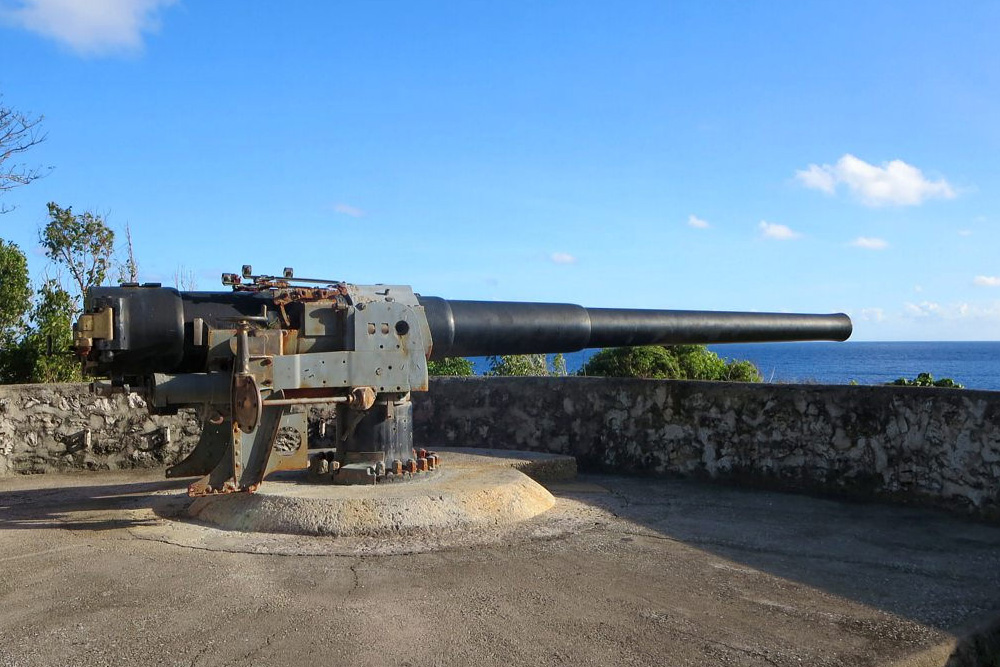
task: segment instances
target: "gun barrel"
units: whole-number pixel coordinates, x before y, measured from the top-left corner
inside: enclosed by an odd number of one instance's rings
[[[844,341],[852,334],[851,320],[844,314],[810,314],[592,308],[569,304],[470,301],[447,300],[436,297],[419,297],[420,305],[424,307],[433,343],[431,359],[460,356],[570,352],[588,348],[701,343],[771,342],[818,340]]]
[[[852,330],[851,320],[844,314],[814,315],[808,314],[590,308],[569,304],[447,300],[408,292],[422,308],[430,338],[430,358],[569,352],[590,348],[677,344],[822,340],[840,341],[848,338]],[[234,329],[239,320],[261,322],[258,327],[280,326],[277,314],[286,312],[273,292],[180,292],[166,287],[94,287],[88,293],[87,310],[77,334],[77,352],[90,360],[97,372],[125,376],[159,373],[173,374],[205,371],[210,357],[229,350],[229,332],[215,339],[209,331]],[[328,305],[288,307],[291,326],[303,334],[296,351],[309,351],[307,339],[328,341],[311,350],[353,349],[354,341]],[[385,286],[362,287],[343,284],[334,293],[364,309],[366,299],[393,300]],[[98,322],[96,312],[111,313],[115,315]]]

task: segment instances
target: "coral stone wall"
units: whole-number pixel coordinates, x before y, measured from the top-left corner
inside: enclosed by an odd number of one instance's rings
[[[541,450],[575,455],[582,469],[640,474],[678,474],[753,484],[928,503],[994,517],[1000,512],[1000,392],[902,387],[754,384],[567,377],[563,378],[435,378],[427,395],[415,395],[416,437],[426,444]]]
[[[47,385],[0,385],[0,474],[21,473],[39,473],[57,470],[86,469],[116,469],[165,465],[174,463],[182,458],[197,440],[201,427],[193,410],[182,410],[176,416],[150,417],[144,402],[138,395],[103,397],[91,395],[86,384],[51,384]]]
[[[461,446],[548,451],[574,455],[583,470],[658,475],[685,475],[757,485],[927,503],[989,517],[1000,515],[1000,392],[899,387],[747,384],[566,377],[562,378],[432,378],[429,392],[414,393],[414,425],[417,444],[425,446]],[[151,417],[139,396],[100,397],[89,394],[86,385],[0,385],[0,475],[83,468],[112,469],[168,465],[181,459],[196,442],[200,428],[195,411],[185,410],[175,416]],[[330,447],[329,413],[311,412],[310,443]]]

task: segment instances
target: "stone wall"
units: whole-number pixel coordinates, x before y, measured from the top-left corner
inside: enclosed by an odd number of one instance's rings
[[[416,442],[426,446],[464,446],[548,451],[575,455],[583,470],[659,475],[675,474],[783,488],[928,503],[986,516],[1000,517],[1000,392],[899,387],[744,384],[565,377],[561,378],[433,378],[430,392],[414,394]],[[139,396],[106,398],[89,395],[86,385],[0,385],[0,475],[80,468],[111,469],[167,465],[176,462],[193,446],[200,428],[193,410],[170,417],[151,417]],[[310,422],[311,442],[318,445],[320,432],[333,433],[314,412]]]
[[[677,474],[785,488],[927,503],[986,516],[1000,516],[1000,392],[900,387],[713,383],[569,377],[565,378],[446,378],[433,380],[430,393],[415,397],[416,437],[426,444],[541,450],[575,455],[583,470],[648,474]]]
[[[196,442],[201,427],[193,410],[182,410],[175,416],[153,417],[148,414],[144,401],[137,395],[106,397],[90,395],[87,384],[52,384],[48,385],[0,385],[0,475],[15,473],[39,473],[57,470],[90,469],[116,469],[167,465],[179,461]]]

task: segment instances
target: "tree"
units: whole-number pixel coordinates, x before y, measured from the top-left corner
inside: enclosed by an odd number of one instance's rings
[[[182,265],[178,265],[174,272],[174,285],[176,289],[183,291],[196,291],[198,286],[198,281],[194,271],[188,269]]]
[[[54,382],[80,380],[79,363],[69,353],[72,337],[72,322],[80,307],[80,300],[86,289],[104,282],[112,265],[114,246],[114,232],[106,226],[102,217],[88,212],[81,215],[74,215],[71,209],[49,203],[48,208],[50,220],[38,235],[47,257],[72,275],[72,286],[69,290],[56,279],[48,279],[38,289],[33,305],[29,307],[30,292],[26,258],[15,245],[0,243],[0,382]],[[129,248],[129,262],[122,271],[134,276],[137,270],[133,253]]]
[[[16,244],[6,242],[0,239],[0,348],[5,348],[22,335],[25,325],[24,319],[30,307],[31,290],[29,282],[27,262],[26,257]]]
[[[562,353],[558,353],[553,358],[550,373],[552,376],[563,377],[568,376],[568,372],[566,360]]]
[[[491,376],[545,376],[549,375],[546,357],[544,354],[531,354],[529,355],[510,355],[490,356],[488,360],[490,368],[484,375]]]
[[[0,382],[15,382],[26,375],[25,366],[19,352],[21,343],[27,330],[27,317],[30,307],[31,291],[28,274],[27,259],[17,245],[0,240]]]
[[[62,208],[53,202],[49,202],[48,209],[50,220],[40,233],[39,239],[47,257],[68,269],[78,291],[73,297],[74,310],[88,287],[103,284],[112,265],[115,234],[105,223],[101,216],[88,212],[78,215],[73,214],[72,207]]]
[[[19,156],[46,139],[41,129],[42,116],[33,116],[25,114],[4,105],[0,95],[0,196],[16,187],[27,184],[43,176],[45,171],[38,167],[30,167],[18,160]],[[0,214],[8,212],[14,208],[0,204]]]
[[[32,377],[33,382],[59,382],[80,381],[82,377],[79,361],[69,353],[72,342],[72,318],[75,310],[73,297],[55,280],[50,279],[43,284],[38,292],[32,314],[34,329],[29,339],[36,354]]]
[[[133,283],[138,282],[139,269],[137,261],[135,257],[132,237],[131,233],[130,224],[126,222],[125,229],[125,235],[126,241],[125,246],[126,258],[118,264],[118,278],[120,283]]]
[[[762,382],[762,377],[756,366],[750,361],[727,361],[702,345],[677,345],[673,346],[645,346],[625,348],[610,348],[600,351],[589,360],[580,371],[580,375],[615,377],[637,377],[641,378],[754,382]]]
[[[472,362],[468,359],[460,357],[446,358],[439,361],[428,361],[428,374],[431,376],[472,376],[474,371]]]
[[[589,359],[579,372],[580,375],[610,377],[626,377],[660,379],[676,379],[684,377],[679,363],[675,355],[671,354],[666,348],[657,346],[644,346],[640,347],[608,348],[602,350]]]

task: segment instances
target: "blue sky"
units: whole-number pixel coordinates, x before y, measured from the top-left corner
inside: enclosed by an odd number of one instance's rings
[[[36,245],[48,201],[105,214],[117,230],[130,224],[143,280],[173,284],[177,273],[193,274],[202,289],[221,289],[219,274],[250,262],[261,273],[292,265],[300,276],[413,285],[421,293],[457,298],[565,301],[595,306],[822,312],[845,311],[854,317],[856,340],[999,340],[1000,312],[1000,3],[938,2],[268,2],[128,0],[0,0],[0,92],[6,105],[43,116],[48,140],[25,157],[29,164],[54,167],[47,177],[3,196],[16,210],[0,217],[0,236],[24,248],[37,278],[51,271]]]

